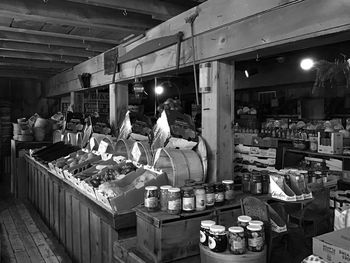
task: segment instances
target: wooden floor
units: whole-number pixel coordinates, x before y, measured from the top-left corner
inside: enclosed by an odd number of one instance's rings
[[[22,263],[48,263],[71,262],[64,250],[57,240],[47,228],[31,206],[18,201],[10,197],[5,199],[0,199],[0,213],[1,259],[1,263],[13,262]]]

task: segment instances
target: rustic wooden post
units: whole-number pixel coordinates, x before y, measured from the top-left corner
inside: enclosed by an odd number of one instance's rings
[[[110,112],[110,126],[111,124],[113,134],[119,135],[115,133],[118,128],[120,124],[123,120],[128,107],[128,88],[127,84],[123,84],[117,83],[119,84],[110,84],[109,87]]]
[[[213,182],[220,181],[224,179],[233,179],[233,160],[233,140],[231,124],[234,111],[234,76],[235,72],[234,63],[219,61],[213,61],[211,64],[210,76],[211,82],[210,92],[202,94],[202,135],[206,143],[208,151],[208,181]]]

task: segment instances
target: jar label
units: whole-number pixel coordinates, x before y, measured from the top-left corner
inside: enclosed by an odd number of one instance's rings
[[[253,237],[255,238],[250,238],[248,239],[248,243],[249,247],[253,247],[257,249],[260,249],[263,245],[263,241],[262,237]]]
[[[213,193],[210,193],[206,194],[206,200],[207,206],[213,206],[215,202],[215,194]]]
[[[154,208],[158,206],[158,198],[156,197],[149,197],[145,199],[144,203],[145,207],[150,208]]]
[[[193,211],[195,208],[195,202],[194,197],[183,197],[182,208],[185,211]]]
[[[245,240],[240,238],[238,239],[236,240],[238,241],[233,241],[231,244],[231,249],[232,251],[244,249],[245,247]]]
[[[198,196],[197,194],[196,199],[196,209],[204,209],[206,205],[206,202],[205,195],[202,196]]]
[[[225,199],[228,200],[232,200],[234,197],[234,191],[232,190],[229,190],[225,191]]]
[[[200,241],[201,243],[205,243],[205,242],[207,238],[206,234],[202,231],[200,231]]]
[[[216,242],[214,238],[210,236],[209,235],[208,242],[208,247],[212,250],[216,248]]]
[[[168,210],[181,210],[181,200],[179,199],[175,199],[177,200],[168,201]]]
[[[223,202],[224,200],[224,193],[222,192],[217,192],[219,193],[215,193],[215,202]]]

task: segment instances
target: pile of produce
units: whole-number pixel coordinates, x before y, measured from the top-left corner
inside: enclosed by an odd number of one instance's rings
[[[86,152],[82,150],[81,150],[72,153],[67,156],[63,157],[62,157],[56,160],[56,161],[52,163],[57,167],[65,170],[73,167],[95,158],[96,156],[98,156],[91,152]]]

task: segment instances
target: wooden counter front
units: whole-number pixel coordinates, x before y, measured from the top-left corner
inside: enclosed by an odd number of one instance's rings
[[[131,211],[123,214],[119,214],[111,210],[96,200],[90,198],[72,185],[67,181],[62,180],[52,173],[48,168],[27,155],[25,155],[25,159],[26,163],[25,167],[28,178],[28,198],[37,210],[43,219],[64,246],[74,262],[94,263],[97,262],[113,262],[113,242],[119,239],[135,233],[136,219],[135,212]]]

